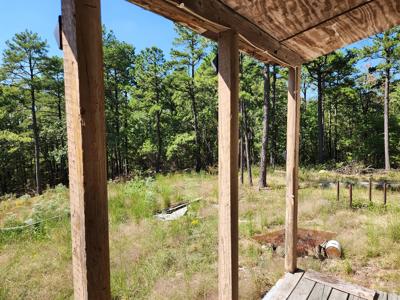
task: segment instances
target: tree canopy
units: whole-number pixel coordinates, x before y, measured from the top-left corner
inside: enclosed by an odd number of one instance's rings
[[[142,175],[179,170],[212,171],[218,163],[217,136],[217,75],[212,65],[217,53],[216,45],[181,25],[176,25],[176,38],[169,56],[156,46],[136,52],[135,46],[119,40],[111,30],[103,29],[107,146],[107,172],[110,179],[135,175]],[[400,28],[399,27],[374,36],[361,48],[348,48],[321,57],[302,67],[302,87],[300,158],[302,166],[318,165],[333,168],[355,161],[378,168],[397,168],[400,164],[400,86],[398,73],[400,66]],[[44,187],[68,183],[66,125],[62,58],[49,56],[47,43],[36,33],[26,31],[16,34],[7,42],[0,67],[0,195],[10,193],[40,193]],[[240,55],[240,158],[242,170],[247,169],[250,176],[252,165],[259,165],[264,170],[285,164],[286,137],[287,70],[278,66],[266,65],[246,55]],[[260,181],[264,187],[267,182]]]

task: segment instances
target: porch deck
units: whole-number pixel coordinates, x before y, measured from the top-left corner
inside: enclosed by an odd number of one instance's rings
[[[390,293],[379,292],[339,280],[333,277],[312,271],[299,271],[293,274],[287,272],[263,298],[263,300],[283,300],[287,299],[292,300],[363,300],[400,300],[400,296]]]

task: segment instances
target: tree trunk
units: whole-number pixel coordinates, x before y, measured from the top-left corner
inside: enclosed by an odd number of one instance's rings
[[[323,113],[323,80],[322,76],[320,72],[319,71],[317,75],[318,95],[318,163],[323,163],[325,158],[324,151],[324,134]]]
[[[122,173],[122,167],[121,154],[120,149],[121,151],[120,142],[120,116],[119,99],[118,80],[116,70],[114,70],[114,81],[115,107],[115,121],[116,141],[116,145],[115,152],[117,176],[120,176]]]
[[[31,105],[32,123],[32,127],[34,139],[35,164],[36,187],[36,193],[40,195],[41,193],[42,195],[41,179],[40,168],[40,146],[39,133],[39,129],[37,123],[36,114],[35,91],[33,87],[31,87]]]
[[[384,102],[384,144],[385,166],[385,170],[390,170],[390,166],[389,147],[389,116],[389,104],[390,82],[390,70],[388,67],[385,71],[385,81]]]
[[[242,120],[240,128],[241,133],[240,136],[240,183],[243,184],[244,182],[244,135],[243,120]],[[243,101],[240,101],[240,115],[243,116]]]
[[[275,167],[277,148],[276,150],[277,142],[277,133],[276,112],[276,88],[277,70],[275,65],[273,66],[272,75],[272,101],[271,122],[271,139],[270,160],[270,165],[273,169]]]
[[[191,77],[190,96],[191,100],[192,112],[194,120],[195,139],[196,145],[195,154],[196,164],[195,168],[196,172],[200,171],[202,167],[201,156],[201,147],[200,143],[201,143],[199,128],[198,121],[198,115],[196,101],[195,93],[195,89],[194,85],[195,85],[194,79],[195,73],[195,66],[193,63],[191,66]]]
[[[270,67],[267,63],[264,68],[264,73],[263,71],[264,79],[264,91],[263,114],[263,124],[262,145],[260,157],[260,169],[259,188],[263,188],[267,187],[267,156],[268,140],[269,118],[270,93]]]
[[[157,149],[156,168],[156,173],[159,173],[161,168],[160,164],[161,164],[162,145],[161,130],[161,116],[160,112],[157,112],[156,117],[156,121],[157,139]]]
[[[60,166],[59,175],[61,183],[65,185],[67,183],[67,179],[68,175],[66,169],[66,162],[64,156],[62,155],[60,159]],[[57,95],[58,103],[57,101],[58,111],[58,119],[61,125],[63,121],[62,118],[62,100],[61,91],[59,90],[57,91]],[[62,149],[64,149],[65,142],[64,141],[64,136],[60,136],[60,144]]]
[[[306,80],[303,80],[303,95],[304,107],[304,111],[306,111],[307,107],[307,84]]]
[[[244,124],[243,129],[245,146],[246,158],[246,163],[248,174],[248,178],[250,186],[253,186],[252,173],[251,160],[250,147],[250,143],[248,135],[248,129],[247,118],[246,107],[244,101],[243,102],[243,122]]]
[[[129,102],[127,93],[125,90],[125,103],[124,122],[125,131],[124,142],[124,173],[125,177],[127,177],[129,172],[128,153],[128,109],[128,102]]]
[[[337,151],[338,145],[338,112],[338,103],[336,99],[335,100],[335,105],[334,103],[335,108],[334,117],[334,159],[336,163],[338,160],[338,149]]]
[[[327,136],[328,146],[329,159],[333,158],[332,157],[332,137],[332,117],[331,110],[332,106],[333,105],[329,104],[328,119],[328,132]]]

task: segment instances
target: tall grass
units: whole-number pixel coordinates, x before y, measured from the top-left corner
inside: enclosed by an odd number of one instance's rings
[[[123,183],[110,182],[108,187],[112,294],[114,299],[207,299],[217,296],[217,254],[218,192],[216,176],[207,174],[179,173],[145,179],[139,178]],[[299,267],[305,269],[311,268],[336,275],[359,284],[382,290],[400,290],[400,256],[396,250],[400,243],[400,208],[395,191],[388,191],[388,204],[385,208],[382,203],[382,191],[373,190],[373,202],[369,203],[367,189],[356,186],[353,191],[353,209],[348,208],[348,190],[342,187],[340,201],[336,202],[335,188],[320,189],[317,181],[335,179],[338,175],[333,172],[302,170],[299,195],[299,227],[335,231],[345,254],[344,260],[332,260],[320,261],[310,257],[299,259]],[[71,238],[68,211],[69,204],[67,188],[59,187],[39,197],[24,197],[0,202],[0,226],[20,226],[31,220],[47,220],[27,229],[0,234],[0,299],[68,299],[72,297],[71,253]],[[283,228],[285,217],[285,174],[283,169],[268,173],[269,190],[259,190],[246,184],[240,186],[239,212],[240,228],[240,299],[259,299],[265,291],[269,289],[284,272],[283,257],[253,240],[253,235]],[[202,200],[190,205],[187,215],[177,220],[168,222],[157,221],[153,216],[158,211],[177,202],[198,199]],[[53,216],[63,213],[64,217],[49,219]],[[390,178],[398,178],[396,173]]]

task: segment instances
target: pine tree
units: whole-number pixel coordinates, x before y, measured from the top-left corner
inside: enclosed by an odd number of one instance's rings
[[[29,107],[31,114],[31,121],[34,144],[34,156],[35,166],[36,188],[37,195],[42,193],[40,162],[40,138],[39,127],[37,119],[37,97],[41,87],[40,77],[42,73],[43,65],[46,58],[47,50],[47,43],[40,38],[37,34],[30,31],[25,31],[15,35],[12,39],[6,42],[7,48],[4,52],[3,57],[3,71],[7,77],[6,82],[11,85],[16,85],[25,94],[20,104],[24,106],[29,102]]]
[[[393,71],[399,67],[400,51],[400,25],[382,33],[375,35],[372,39],[372,46],[366,46],[364,49],[364,56],[379,60],[379,61],[376,67],[371,68],[371,71],[378,71],[384,79],[384,152],[385,170],[390,170],[389,140],[389,107],[391,87]]]
[[[175,48],[172,50],[171,54],[174,60],[173,62],[177,72],[175,74],[177,75],[176,80],[178,89],[181,91],[183,97],[187,97],[190,101],[192,118],[193,118],[192,122],[195,138],[196,147],[195,152],[195,168],[198,173],[203,166],[201,151],[202,147],[201,142],[202,139],[200,126],[199,113],[195,75],[196,69],[203,59],[207,54],[207,49],[209,45],[206,39],[193,31],[181,25],[176,25],[175,30],[178,36],[175,38],[174,43]]]
[[[135,75],[135,79],[137,83],[135,95],[139,103],[138,107],[147,113],[149,116],[151,126],[149,126],[155,130],[151,130],[149,134],[152,139],[153,144],[155,144],[156,151],[155,158],[155,172],[160,172],[162,165],[162,158],[164,154],[164,146],[165,142],[163,139],[164,134],[163,129],[163,122],[162,117],[168,105],[168,100],[167,91],[165,83],[168,69],[162,50],[155,47],[144,49],[138,56],[136,62]]]

